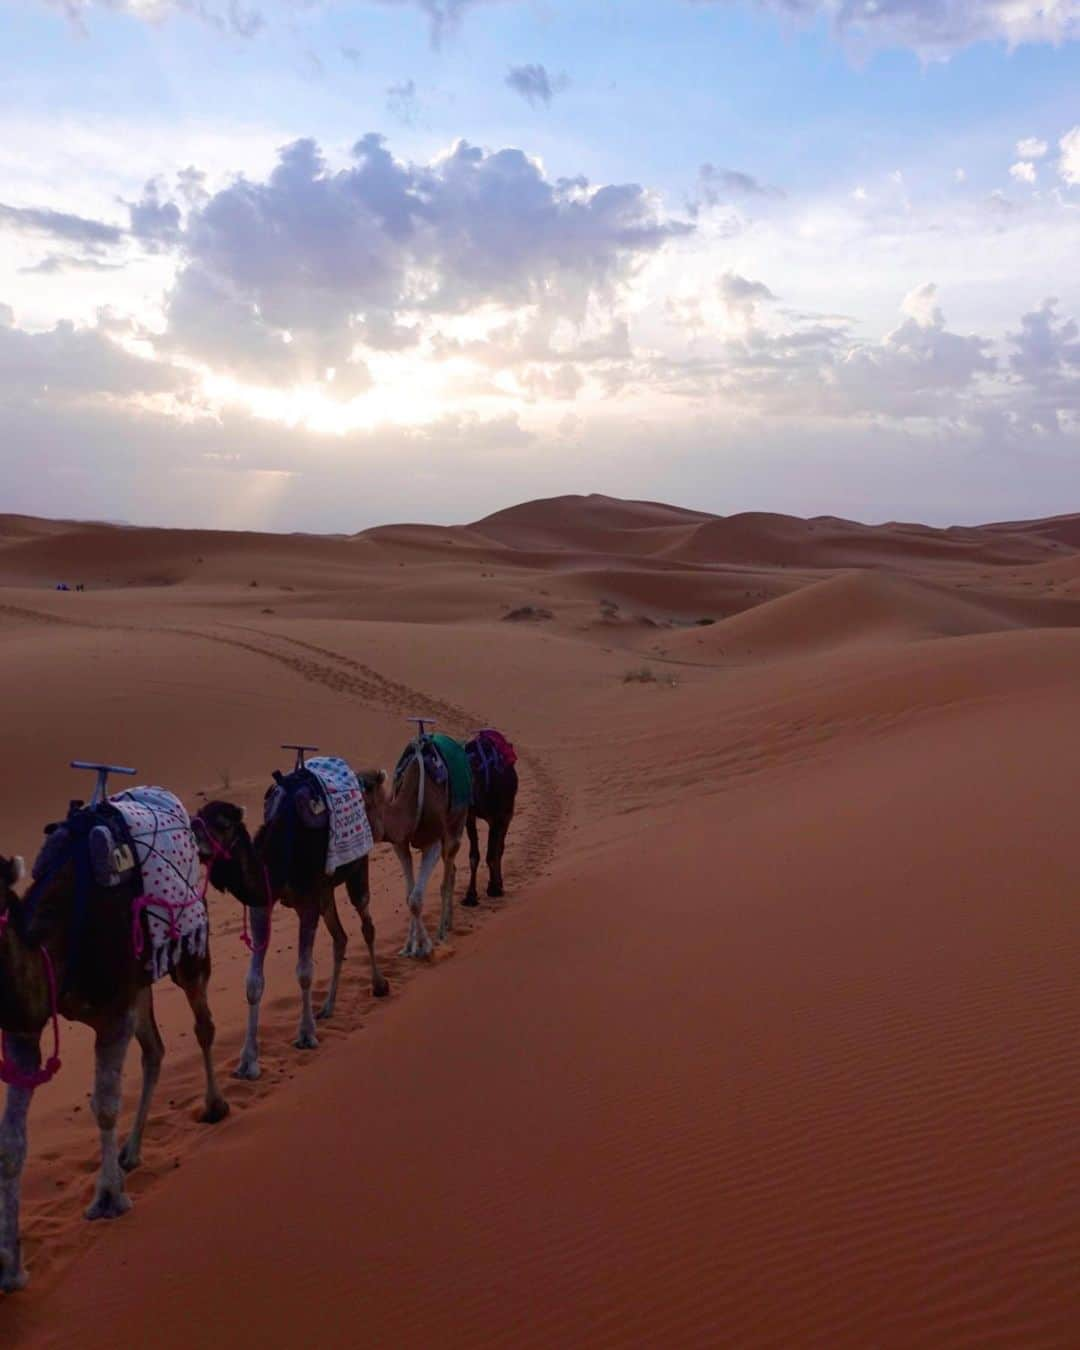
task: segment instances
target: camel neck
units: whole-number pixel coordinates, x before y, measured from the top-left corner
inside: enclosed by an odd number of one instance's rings
[[[407,844],[415,833],[419,776],[416,765],[412,763],[407,770],[399,786],[384,804],[382,810],[383,835],[387,841],[398,846]]]
[[[49,991],[40,953],[26,944],[17,933],[14,914],[0,935],[0,1028],[16,1034],[38,1034],[48,1020],[50,1011]]]

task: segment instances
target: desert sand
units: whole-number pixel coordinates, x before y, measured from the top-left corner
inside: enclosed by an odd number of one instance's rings
[[[1067,1347],[1080,1341],[1080,1007],[1080,879],[1075,786],[1080,758],[1080,516],[945,530],[760,514],[726,517],[593,496],[529,503],[464,527],[401,524],[336,538],[155,530],[0,517],[0,747],[5,768],[0,852],[35,855],[43,828],[89,785],[66,766],[73,756],[127,762],[189,803],[226,796],[257,811],[282,741],[308,741],[361,765],[391,766],[418,712],[455,735],[493,723],[518,745],[523,791],[506,853],[507,899],[457,911],[457,932],[428,965],[398,958],[407,917],[393,853],[376,850],[372,907],[391,998],[373,1002],[355,914],[341,907],[352,940],[337,1014],[316,1052],[296,1052],[295,920],[278,913],[263,1007],[263,1079],[232,1081],[246,1013],[239,905],[212,893],[218,1056],[234,1113],[213,1129],[194,1123],[202,1072],[182,995],[157,986],[167,1056],[128,1217],[108,1225],[82,1221],[98,1154],[89,1108],[90,1034],[65,1024],[62,1075],[35,1096],[23,1199],[30,1289],[0,1301],[4,1347],[395,1346]],[[329,974],[329,942],[319,935],[317,989]],[[138,1072],[131,1054],[124,1097],[130,1113]]]

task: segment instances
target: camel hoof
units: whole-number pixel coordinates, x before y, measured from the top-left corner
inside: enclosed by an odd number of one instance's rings
[[[261,1068],[258,1061],[254,1061],[246,1062],[242,1061],[233,1071],[232,1076],[238,1079],[250,1081],[257,1081],[261,1076]]]
[[[133,1171],[141,1165],[141,1151],[133,1148],[130,1139],[122,1148],[119,1154],[119,1163],[122,1170],[126,1173]]]
[[[117,1219],[127,1213],[132,1207],[132,1200],[123,1192],[105,1191],[95,1197],[94,1201],[85,1212],[85,1218],[90,1221]]]
[[[25,1269],[15,1263],[7,1252],[0,1252],[0,1293],[11,1294],[21,1291],[27,1286],[29,1278]]]
[[[475,892],[470,892],[463,897],[461,904],[465,907],[479,907],[479,900]]]
[[[387,979],[383,978],[373,984],[372,991],[374,998],[383,998],[389,995],[390,991],[390,986]]]
[[[224,1120],[230,1113],[229,1103],[222,1096],[207,1104],[206,1108],[199,1118],[199,1123],[212,1125]]]
[[[317,1037],[314,1032],[308,1031],[301,1031],[293,1043],[295,1048],[303,1050],[309,1050],[318,1048],[319,1043]]]
[[[505,893],[504,889],[502,885],[497,885],[489,884],[487,888],[487,895],[491,898],[503,898]]]

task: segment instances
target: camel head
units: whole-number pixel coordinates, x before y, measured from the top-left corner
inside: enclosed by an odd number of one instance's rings
[[[24,860],[19,855],[8,858],[0,855],[0,913],[4,912],[14,895],[14,888],[22,878],[25,872]]]
[[[385,807],[389,804],[392,795],[388,785],[389,777],[384,769],[369,769],[357,773],[357,778],[363,792],[365,809],[372,832],[374,842],[379,843],[386,840],[384,822]]]
[[[0,854],[0,932],[4,926],[4,919],[17,899],[14,888],[23,877],[25,870],[24,860],[18,856],[7,858]]]
[[[259,870],[253,842],[246,826],[244,808],[226,801],[212,801],[201,808],[190,820],[200,858],[207,867],[210,882],[218,891],[230,893],[244,904],[264,904],[263,893],[257,885]]]

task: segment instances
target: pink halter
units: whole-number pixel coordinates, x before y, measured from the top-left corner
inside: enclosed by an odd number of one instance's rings
[[[29,1073],[23,1072],[8,1058],[6,1033],[1,1037],[2,1055],[0,1059],[0,1083],[32,1092],[38,1087],[47,1083],[58,1073],[61,1067],[57,985],[52,960],[46,948],[41,947],[40,951],[48,985],[53,1036],[53,1053],[42,1067]],[[0,915],[0,941],[5,936],[10,920],[9,910]]]
[[[248,924],[248,906],[243,904],[243,926],[241,936],[241,941],[253,955],[263,955],[270,945],[272,930],[272,916],[274,901],[268,870],[264,862],[261,866],[266,897],[268,925],[266,939],[262,945],[256,945],[250,935]],[[220,842],[206,823],[200,816],[196,816],[192,822],[193,831],[197,823],[201,828],[199,832],[200,838],[205,839],[213,855],[212,860],[207,864],[203,890],[204,895],[209,882],[210,872],[214,862],[218,860],[233,861],[233,852]]]

